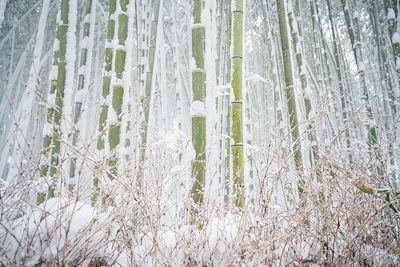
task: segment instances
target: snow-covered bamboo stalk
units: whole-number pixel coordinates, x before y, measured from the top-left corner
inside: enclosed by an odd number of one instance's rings
[[[295,5],[289,0],[290,6],[288,9],[288,15],[291,34],[294,50],[295,48],[295,58],[301,86],[301,91],[305,108],[305,115],[307,122],[307,135],[311,146],[309,155],[310,155],[309,161],[312,166],[316,160],[318,160],[319,149],[316,143],[315,131],[313,123],[310,119],[310,113],[313,108],[313,105],[311,97],[311,89],[309,88],[308,75],[307,75],[305,58],[303,54],[302,29],[301,24],[300,4],[298,0],[295,1]]]
[[[314,13],[314,25],[318,34],[318,40],[320,51],[321,56],[320,57],[321,69],[322,73],[321,78],[322,89],[319,93],[320,97],[327,94],[332,94],[330,89],[333,85],[333,80],[331,67],[329,55],[330,50],[327,43],[324,33],[325,33],[320,12],[320,5],[319,1],[311,0],[312,5]],[[336,127],[333,127],[332,122],[332,115],[328,114],[330,113],[334,114],[335,112],[334,107],[329,105],[326,109],[330,112],[325,116],[324,127],[324,138],[328,140],[336,135]]]
[[[193,5],[192,20],[193,18],[192,33],[192,58],[193,62],[192,77],[192,84],[193,100],[191,105],[192,125],[192,142],[196,156],[192,162],[192,175],[193,179],[192,192],[192,198],[196,204],[202,204],[204,200],[205,168],[206,170],[206,155],[205,151],[206,145],[206,109],[205,105],[206,95],[206,84],[205,59],[205,28],[202,22],[202,14],[203,6],[201,0],[194,0]]]
[[[368,128],[368,141],[371,152],[377,141],[377,132],[372,122],[374,121],[371,105],[369,99],[369,94],[366,81],[365,74],[363,58],[361,37],[359,21],[359,15],[357,11],[352,9],[347,0],[341,0],[344,13],[345,17],[346,24],[349,36],[352,47],[353,54],[355,59],[362,89],[363,89],[363,94],[362,99],[366,108],[368,118],[369,122],[367,126]]]
[[[128,45],[127,44],[128,30],[130,21],[129,18],[129,0],[110,0],[109,5],[109,18],[107,24],[106,44],[101,103],[99,118],[99,130],[100,134],[97,141],[97,150],[104,153],[107,158],[106,161],[107,175],[112,180],[121,170],[125,157],[123,153],[127,141],[125,138],[127,129],[123,129],[126,123],[126,113],[129,111],[123,108],[127,107],[129,86],[129,72],[126,66]],[[96,178],[94,181],[95,193],[92,199],[94,203],[97,199],[97,194],[99,186],[99,182]]]
[[[387,45],[385,41],[384,27],[381,26],[387,23],[387,16],[380,16],[381,11],[380,4],[375,2],[376,1],[371,1],[371,5],[369,7],[369,14],[372,26],[378,53],[379,71],[379,75],[382,94],[382,103],[384,111],[387,116],[385,116],[385,124],[388,135],[386,136],[390,138],[390,132],[396,124],[396,116],[395,116],[397,108],[394,104],[394,94],[396,83],[397,77],[393,77],[392,73],[391,68],[393,64],[387,64],[389,56],[388,54],[389,50],[391,53],[391,48],[387,49]],[[393,145],[389,146],[390,165],[395,167],[396,163],[394,154]],[[393,175],[396,177],[396,173],[394,171]]]
[[[61,155],[63,158],[61,167],[63,172],[61,186],[66,186],[71,182],[68,178],[69,166],[69,160],[74,152],[69,148],[69,139],[73,131],[73,126],[74,122],[73,115],[73,100],[75,80],[76,52],[76,35],[77,23],[78,5],[77,0],[69,0],[68,24],[69,23],[67,35],[66,56],[65,54],[66,62],[66,72],[67,74],[65,82],[64,99],[64,104],[61,124],[62,144],[60,148]],[[59,185],[60,181],[58,181]]]
[[[385,64],[386,60],[386,53],[384,37],[383,37],[381,24],[380,20],[378,4],[372,1],[370,7],[368,8],[371,24],[373,28],[373,33],[376,44],[378,61],[379,65],[379,77],[381,81],[382,100],[385,112],[385,114],[390,115],[385,118],[385,123],[386,129],[390,129],[393,123],[391,120],[392,118],[392,112],[391,105],[389,99],[390,92],[394,91],[390,88],[393,86],[391,80],[387,78],[389,78],[389,73],[387,70],[389,64]]]
[[[230,107],[231,97],[231,57],[230,53],[232,36],[232,19],[231,4],[231,0],[224,1],[225,22],[226,26],[225,31],[225,44],[224,57],[225,59],[223,72],[224,74],[224,84],[226,87],[226,93],[223,98],[222,104],[222,108],[225,112],[224,114],[223,133],[226,137],[230,137],[231,119],[231,111]],[[231,138],[225,138],[224,140],[225,158],[223,159],[224,177],[224,185],[225,189],[224,196],[224,200],[225,204],[228,204],[230,194],[231,182]]]
[[[224,88],[220,86],[223,84],[223,72],[221,72],[221,67],[223,64],[223,47],[224,49],[223,40],[224,37],[223,32],[224,26],[223,19],[223,12],[224,0],[217,0],[216,3],[216,35],[217,33],[216,42],[216,56],[215,60],[216,82],[217,88]],[[223,129],[224,119],[223,101],[224,97],[223,93],[219,92],[216,98],[216,109],[217,113],[216,126],[218,132],[219,154],[218,162],[217,167],[218,177],[223,177],[224,173],[223,167],[224,149],[223,145],[224,143]]]
[[[245,150],[246,162],[245,172],[246,182],[245,188],[247,189],[246,194],[246,199],[248,199],[248,203],[254,204],[254,189],[255,185],[254,174],[254,168],[253,151],[252,147],[253,143],[253,130],[252,109],[251,96],[249,90],[246,90],[245,93],[245,115],[244,113],[246,125],[245,138],[246,145],[244,146]]]
[[[323,88],[324,81],[325,81],[323,68],[322,63],[323,59],[322,52],[322,44],[321,39],[319,33],[318,17],[317,16],[315,2],[313,1],[309,1],[309,6],[310,14],[312,22],[313,42],[314,46],[314,52],[313,56],[315,65],[317,81],[318,89],[316,90],[320,90],[322,86]]]
[[[221,65],[222,49],[223,33],[222,35],[223,27],[223,14],[224,0],[217,0],[216,3],[217,6],[216,11],[217,12],[216,17],[216,29],[217,33],[216,48],[216,57],[215,61],[216,71],[217,85],[220,85],[223,79],[220,77],[221,71]]]
[[[397,71],[399,72],[400,70],[400,30],[398,24],[398,12],[399,14],[398,5],[398,1],[394,0],[384,0],[384,5],[386,10],[388,27],[392,46],[395,59],[395,66]]]
[[[152,1],[152,19],[150,27],[150,42],[148,51],[148,56],[147,69],[144,88],[144,93],[142,101],[143,114],[144,116],[141,128],[141,138],[140,157],[139,155],[140,162],[139,169],[140,167],[139,175],[139,179],[143,179],[144,174],[143,165],[146,155],[146,150],[148,139],[148,126],[149,122],[150,106],[152,102],[151,96],[152,96],[153,87],[155,83],[154,67],[157,47],[157,36],[159,19],[160,9],[160,0]]]
[[[86,0],[84,4],[83,17],[83,22],[81,34],[78,69],[78,75],[75,98],[73,124],[74,122],[74,128],[72,136],[72,146],[79,147],[86,141],[87,136],[86,134],[88,126],[86,125],[84,120],[87,116],[86,112],[87,112],[92,64],[92,58],[94,43],[94,34],[96,11],[96,1],[92,0]],[[82,158],[74,156],[71,160],[69,168],[69,178],[77,178],[82,173]]]
[[[315,8],[315,18],[317,25],[316,25],[319,30],[319,34],[320,40],[322,44],[323,64],[322,64],[324,75],[325,73],[324,78],[326,78],[325,83],[326,86],[332,86],[332,82],[331,69],[329,62],[328,49],[327,43],[324,36],[324,32],[320,11],[320,5],[318,1],[316,0],[312,0],[313,5]]]
[[[296,100],[294,90],[294,81],[292,65],[292,58],[289,39],[287,17],[286,5],[284,0],[277,0],[277,7],[279,23],[279,30],[281,45],[281,49],[283,61],[284,77],[286,94],[286,98],[287,108],[289,115],[289,124],[291,132],[292,144],[292,148],[294,156],[294,159],[296,170],[300,177],[302,176],[303,172],[303,159],[300,139],[298,122],[297,113]],[[299,193],[302,193],[304,189],[301,180],[298,185]]]
[[[64,176],[65,166],[62,166],[62,153],[65,152],[64,144],[67,140],[69,125],[70,121],[71,101],[73,89],[75,54],[75,33],[76,27],[77,5],[76,0],[62,0],[60,6],[54,48],[54,52],[50,90],[47,101],[50,106],[47,110],[47,117],[44,130],[43,153],[50,160],[42,167],[41,176],[48,176],[55,180],[49,182],[49,189],[46,197],[53,197],[55,194],[55,185],[57,184],[59,191],[65,186]],[[38,202],[43,201],[43,198],[39,198]]]
[[[344,87],[344,82],[342,70],[342,65],[340,59],[340,54],[338,40],[336,34],[336,26],[333,17],[331,1],[327,0],[328,13],[329,17],[331,34],[333,43],[333,58],[334,56],[336,74],[338,79],[338,84],[340,97],[341,109],[341,113],[343,121],[345,134],[345,140],[347,151],[348,156],[350,161],[352,160],[351,153],[350,133],[347,125],[348,121],[348,117],[346,99],[346,95]]]
[[[388,26],[394,59],[394,66],[397,76],[396,83],[393,87],[393,84],[388,91],[389,100],[391,104],[391,110],[395,118],[398,113],[398,108],[396,104],[394,104],[398,101],[398,97],[400,94],[400,32],[399,5],[398,1],[394,0],[384,0],[384,5],[386,12],[386,19]],[[373,3],[373,5],[377,6],[377,3]],[[388,70],[386,73],[390,73]],[[385,65],[390,65],[389,63]]]
[[[243,50],[244,16],[243,17],[244,6],[244,0],[233,0],[231,8],[232,14],[232,47],[231,51],[232,71],[232,88],[231,111],[232,117],[231,134],[232,142],[231,146],[232,160],[232,169],[235,204],[238,207],[243,207],[245,203],[244,172],[244,137],[243,120],[244,116],[243,111]]]

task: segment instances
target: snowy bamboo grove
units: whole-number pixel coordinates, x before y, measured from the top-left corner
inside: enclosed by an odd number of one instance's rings
[[[400,2],[394,0],[56,0],[0,0],[0,266],[309,266],[329,265],[336,266],[372,266],[400,264],[400,200]]]

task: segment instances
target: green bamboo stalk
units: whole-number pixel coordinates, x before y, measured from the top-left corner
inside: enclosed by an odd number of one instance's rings
[[[233,96],[231,102],[231,108],[232,120],[231,131],[232,145],[231,143],[233,182],[234,187],[235,205],[238,207],[243,207],[245,203],[244,186],[244,162],[243,139],[243,41],[244,19],[243,13],[244,7],[244,0],[233,0],[232,11],[232,52],[231,56],[232,64],[232,84]]]
[[[113,54],[113,50],[110,46],[105,49],[104,60],[104,69],[102,85],[102,92],[101,96],[102,102],[100,109],[98,128],[99,135],[97,140],[97,144],[96,148],[100,151],[104,151],[106,146],[105,140],[106,130],[106,126],[108,115],[109,105],[107,99],[109,98],[111,85],[111,77]],[[115,32],[115,26],[114,13],[116,12],[117,4],[117,0],[109,0],[109,18],[107,22],[106,43],[111,44],[114,38]],[[100,190],[99,179],[99,167],[96,167],[93,182],[93,193],[91,199],[93,206],[97,203]]]
[[[289,114],[289,123],[291,131],[292,142],[293,144],[292,149],[293,149],[295,165],[297,173],[301,177],[303,173],[303,161],[302,157],[300,137],[299,132],[299,128],[297,116],[297,112],[295,95],[294,90],[294,83],[292,66],[290,45],[289,41],[287,20],[286,19],[286,15],[285,0],[276,0],[277,6],[279,24],[279,28],[284,69],[284,73],[286,93],[286,98],[287,106]],[[301,180],[298,185],[299,194],[303,194],[304,189],[303,185]]]
[[[99,124],[99,129],[100,134],[97,140],[97,149],[101,150],[105,149],[105,142],[104,137],[105,125],[107,121],[108,111],[107,97],[108,97],[110,93],[111,83],[111,72],[112,68],[113,52],[112,48],[108,47],[105,50],[105,55],[104,70],[102,88],[102,97],[103,103],[100,109]],[[116,10],[117,0],[110,0],[109,5],[109,18],[107,22],[107,26],[106,41],[107,43],[111,43],[114,38],[115,25],[114,14]]]
[[[201,17],[202,9],[202,0],[194,0],[193,7],[192,48],[192,56],[194,61],[195,67],[192,71],[192,75],[193,105],[197,103],[197,105],[203,105],[205,111],[206,87],[206,76],[204,63],[205,49],[205,29],[202,23]],[[205,152],[206,142],[206,115],[202,112],[192,114],[192,140],[195,153],[195,158],[192,163],[192,175],[193,179],[192,194],[192,198],[196,204],[202,204],[204,200],[204,190],[205,176],[206,156]]]
[[[225,85],[230,84],[231,80],[231,63],[230,50],[231,44],[232,26],[231,28],[232,21],[231,4],[231,0],[224,1],[225,5],[225,20],[226,24],[225,35],[225,52],[224,77],[224,81]],[[229,200],[231,184],[231,156],[230,158],[231,150],[231,143],[230,139],[225,139],[225,146],[224,144],[226,155],[224,161],[225,176],[224,179],[224,201],[227,206],[229,204]],[[228,91],[223,100],[224,108],[226,110],[224,131],[225,136],[230,136],[231,121],[230,98],[230,88],[228,88],[229,92]]]
[[[288,14],[289,22],[291,33],[293,45],[295,49],[295,54],[297,69],[300,77],[300,81],[305,109],[306,113],[307,125],[307,133],[310,144],[311,142],[310,162],[313,167],[315,161],[318,160],[319,154],[319,150],[316,141],[314,125],[310,119],[310,113],[312,109],[312,104],[308,82],[308,80],[303,52],[302,33],[300,7],[300,2],[296,0],[294,10]]]
[[[79,137],[82,130],[85,130],[81,127],[78,127],[78,124],[82,116],[83,111],[84,112],[82,100],[82,96],[88,94],[87,90],[89,89],[87,78],[87,74],[90,73],[90,69],[91,65],[90,63],[91,47],[85,47],[80,49],[80,59],[79,66],[81,71],[78,76],[77,95],[80,95],[81,97],[75,101],[74,112],[74,123],[75,127],[74,132],[72,138],[72,145],[77,147]],[[93,33],[94,25],[91,25],[91,19],[94,14],[96,6],[95,2],[92,0],[86,0],[84,6],[83,18],[90,18],[88,19],[84,19],[81,36],[82,40],[87,39],[93,39]],[[80,164],[80,160],[76,157],[71,159],[69,170],[69,178],[77,177],[77,168]]]
[[[110,0],[109,5],[109,18],[107,24],[107,28],[106,41],[108,45],[105,51],[104,69],[102,91],[102,103],[100,109],[99,124],[98,129],[100,133],[97,142],[97,150],[102,151],[107,150],[107,152],[112,152],[112,156],[106,162],[108,169],[107,173],[109,178],[112,179],[118,174],[118,169],[119,161],[117,153],[118,148],[121,144],[122,105],[126,99],[124,99],[124,91],[128,89],[112,80],[112,72],[114,72],[115,78],[120,81],[123,77],[125,69],[126,55],[126,49],[119,49],[112,46],[111,44],[114,40],[121,46],[125,48],[128,32],[128,10],[129,0]],[[99,190],[99,185],[98,180],[93,179],[94,189],[94,194],[92,197],[92,204],[96,203]],[[116,120],[110,121],[109,114],[112,111],[116,116]],[[116,13],[118,5],[120,12]]]
[[[57,69],[57,79],[51,81],[51,85],[49,94],[54,98],[54,107],[47,108],[46,122],[50,129],[50,133],[44,137],[43,144],[42,154],[51,160],[49,162],[41,167],[41,177],[49,176],[50,177],[55,178],[60,164],[61,126],[61,121],[64,104],[64,95],[66,79],[66,59],[67,35],[69,24],[69,10],[70,6],[68,0],[61,0],[60,7],[60,20],[58,23],[56,33],[56,39],[59,45],[58,50],[54,52],[53,60],[53,64]],[[52,181],[47,193],[47,198],[54,197],[55,191],[54,185],[56,181]],[[45,200],[45,196],[43,195],[38,197],[37,202],[40,203]]]

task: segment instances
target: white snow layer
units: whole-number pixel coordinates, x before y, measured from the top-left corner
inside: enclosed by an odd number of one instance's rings
[[[400,43],[400,36],[399,32],[395,32],[392,37],[392,42],[393,44]]]
[[[203,101],[193,101],[191,107],[191,116],[194,117],[205,117],[207,112],[206,113],[206,109],[205,102]]]
[[[396,18],[394,10],[391,8],[389,8],[387,12],[387,20],[392,20]]]
[[[83,248],[92,246],[100,242],[106,235],[107,228],[102,225],[106,220],[107,215],[96,213],[94,209],[85,203],[79,202],[71,202],[64,198],[53,198],[37,207],[33,207],[25,213],[25,215],[12,221],[3,221],[2,223],[5,227],[0,227],[0,241],[2,245],[2,251],[5,255],[3,262],[7,259],[12,261],[21,266],[34,266],[44,260],[54,258],[58,259],[63,256],[72,259],[81,257],[80,252]]]

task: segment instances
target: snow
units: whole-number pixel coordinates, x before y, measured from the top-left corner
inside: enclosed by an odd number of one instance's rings
[[[297,42],[295,45],[295,49],[296,53],[301,53],[302,51],[302,47],[300,42]]]
[[[43,136],[52,136],[52,129],[50,125],[51,124],[45,123],[43,130]]]
[[[38,193],[46,193],[48,189],[48,185],[47,182],[52,180],[48,177],[41,177],[36,181],[35,182],[35,187]]]
[[[177,151],[183,149],[180,145],[182,142],[179,141],[185,141],[186,143],[190,140],[189,139],[188,137],[184,135],[184,133],[175,127],[175,128],[169,131],[160,133],[160,138],[156,140],[156,141],[150,144],[153,149],[156,149],[156,147],[163,147],[165,150],[167,154],[171,155],[171,157],[175,157],[177,155]]]
[[[207,113],[206,110],[205,102],[203,101],[193,101],[191,107],[191,116],[194,117],[205,117]]]
[[[359,62],[358,71],[361,72],[365,71],[365,64],[363,62]]]
[[[231,88],[230,84],[226,85],[217,86],[215,92],[215,97],[228,96],[230,93]]]
[[[205,73],[206,71],[204,69],[200,68],[194,68],[193,67],[192,72],[200,72]]]
[[[197,29],[204,28],[204,25],[201,23],[195,23],[193,24],[192,25],[192,29]]]
[[[175,230],[168,228],[161,228],[156,236],[151,232],[143,233],[139,239],[141,240],[140,245],[135,247],[133,251],[135,262],[142,266],[153,266],[154,255],[157,255],[157,263],[162,265],[177,266],[181,266],[186,260],[187,254],[193,250],[198,251],[197,256],[194,252],[195,260],[199,263],[213,263],[213,265],[224,266],[232,260],[225,255],[233,252],[239,231],[239,225],[231,215],[220,218],[215,218],[206,225],[205,229],[200,231],[193,225],[184,225]],[[122,266],[126,266],[126,255],[117,260]],[[157,254],[154,253],[156,243]]]
[[[89,46],[90,40],[91,38],[87,36],[85,36],[82,40],[80,44],[81,51],[83,49],[88,49],[90,47],[91,49],[91,46]]]
[[[287,10],[288,14],[293,13],[293,8],[292,1],[290,0],[288,1],[287,2]]]
[[[388,8],[387,13],[387,18],[388,22],[390,20],[394,20],[396,17],[394,10],[392,8]]]
[[[400,34],[399,32],[395,32],[392,37],[392,42],[393,44],[397,44],[400,43]]]
[[[53,47],[54,52],[55,51],[59,51],[60,47],[59,40],[57,38],[54,40]]]
[[[106,228],[101,228],[102,224],[108,215],[98,213],[90,206],[81,202],[72,202],[65,198],[54,198],[48,200],[39,206],[26,211],[26,216],[16,219],[15,221],[7,222],[8,227],[0,229],[0,239],[3,244],[8,244],[2,248],[9,255],[14,255],[15,260],[21,264],[27,260],[33,265],[38,264],[40,260],[58,257],[61,248],[66,249],[72,257],[74,255],[79,256],[79,251],[84,244],[89,245],[100,241],[106,233]],[[7,233],[7,229],[9,230],[13,229],[14,237]],[[82,235],[86,236],[82,240]]]
[[[1,1],[0,2],[0,28],[1,30],[1,26],[4,19],[4,17],[6,6],[7,0],[3,0]]]
[[[52,81],[56,81],[58,76],[58,66],[56,65],[52,65],[51,71],[50,76],[51,74],[50,79]]]
[[[228,216],[221,218],[213,218],[206,227],[204,234],[207,239],[206,245],[202,254],[203,262],[210,258],[214,256],[214,262],[225,266],[228,260],[225,256],[225,253],[234,247],[234,243],[237,238],[239,225],[234,221],[230,214]]]
[[[78,102],[83,103],[85,100],[87,96],[87,92],[84,91],[86,90],[77,90],[75,96],[75,102]],[[84,71],[81,72],[84,73]]]
[[[64,96],[63,102],[62,115],[64,119],[61,120],[61,141],[67,143],[69,137],[72,132],[72,122],[66,118],[72,118],[74,113],[73,110],[74,103],[73,99],[75,79],[75,72],[76,50],[76,30],[78,10],[77,0],[70,0],[68,8],[68,28],[66,36],[66,51],[65,58],[66,64]],[[62,168],[65,172],[65,176],[68,177],[69,173],[69,161],[63,161]],[[61,154],[68,155],[68,149],[66,145],[61,145]]]
[[[89,23],[91,18],[91,16],[89,13],[87,16],[86,14],[83,20],[83,23]]]

